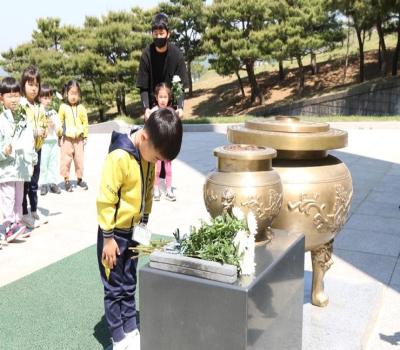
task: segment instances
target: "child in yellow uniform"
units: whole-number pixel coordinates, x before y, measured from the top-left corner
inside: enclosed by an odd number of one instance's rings
[[[88,136],[88,119],[86,109],[80,102],[81,90],[78,81],[72,80],[65,85],[64,92],[66,99],[66,103],[61,104],[59,111],[59,115],[62,129],[59,135],[59,143],[61,147],[61,166],[60,171],[65,183],[65,190],[72,193],[72,186],[69,179],[71,163],[74,161],[75,171],[77,179],[77,186],[87,190],[89,186],[83,180],[84,162],[84,147],[86,144]]]
[[[135,300],[137,259],[132,259],[133,253],[129,248],[138,244],[132,234],[139,223],[146,224],[151,210],[154,175],[154,163],[160,160],[172,160],[177,156],[180,150],[182,139],[182,125],[180,119],[172,109],[162,108],[151,114],[142,129],[133,130],[130,135],[113,132],[109,152],[106,158],[101,179],[100,190],[97,200],[97,209],[99,226],[98,231],[97,251],[99,267],[104,288],[104,297],[105,315],[113,342],[113,349],[140,349],[140,336],[137,330]]]
[[[30,181],[24,183],[23,210],[23,222],[27,227],[32,228],[40,226],[40,225],[48,222],[46,216],[40,217],[37,212],[38,200],[37,190],[38,192],[38,184],[40,173],[41,153],[41,149],[47,134],[47,120],[44,109],[40,104],[38,100],[41,87],[41,78],[38,68],[34,66],[30,66],[23,71],[21,82],[21,87],[22,95],[27,99],[22,103],[24,105],[28,123],[33,130],[35,142],[35,147],[38,157],[38,161],[34,168],[33,174]],[[27,196],[29,198],[30,208],[31,212],[29,216]]]

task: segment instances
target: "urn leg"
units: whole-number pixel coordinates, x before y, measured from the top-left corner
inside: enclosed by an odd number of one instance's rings
[[[332,259],[333,245],[333,239],[327,243],[312,251],[311,250],[312,266],[313,270],[312,285],[311,300],[312,304],[316,306],[323,307],[327,306],[329,300],[328,296],[324,292],[324,286],[323,279],[326,272],[331,266],[333,263]]]
[[[267,227],[265,230],[255,236],[256,246],[259,246],[270,243],[272,240],[274,236],[274,234],[271,228],[272,227]]]

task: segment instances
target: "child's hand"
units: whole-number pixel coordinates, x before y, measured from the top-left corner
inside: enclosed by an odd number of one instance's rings
[[[60,148],[62,143],[62,139],[60,136],[58,139],[58,145]]]
[[[182,108],[178,108],[176,111],[177,114],[180,119],[184,118],[183,117],[183,109]]]
[[[10,144],[4,147],[4,154],[7,156],[11,155],[12,151],[12,145]]]
[[[102,260],[105,265],[110,269],[111,269],[116,265],[117,255],[120,255],[120,251],[118,246],[114,238],[104,238],[104,243],[102,255]]]
[[[149,117],[151,113],[151,110],[148,108],[146,108],[144,116],[144,119],[146,122]]]

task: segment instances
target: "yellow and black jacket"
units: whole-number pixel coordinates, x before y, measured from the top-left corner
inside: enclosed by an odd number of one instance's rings
[[[27,118],[27,120],[33,130],[34,134],[35,144],[35,149],[36,151],[40,150],[44,142],[46,137],[38,137],[38,129],[42,127],[45,131],[46,136],[48,127],[47,120],[44,107],[40,103],[36,103],[30,106],[24,107]]]
[[[133,144],[129,135],[120,133],[113,131],[109,151],[104,164],[99,193],[97,199],[97,213],[99,225],[104,237],[113,237],[114,230],[127,233],[130,232],[134,225],[140,222],[147,223],[152,204],[154,173],[154,164],[148,162],[141,159],[139,151]],[[141,214],[143,211],[143,218]]]
[[[62,128],[59,132],[59,137],[64,136],[76,139],[81,137],[85,139],[88,137],[88,119],[87,112],[84,106],[81,104],[74,106],[65,103],[61,103],[58,114],[61,122]]]

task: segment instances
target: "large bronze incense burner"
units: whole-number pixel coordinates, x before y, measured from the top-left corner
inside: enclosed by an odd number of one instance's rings
[[[233,126],[228,128],[228,138],[230,142],[252,144],[261,147],[271,147],[277,150],[277,158],[273,160],[273,167],[280,175],[283,187],[283,203],[279,214],[273,222],[271,227],[304,233],[306,238],[305,249],[311,251],[313,272],[312,289],[312,304],[325,307],[328,303],[328,297],[324,294],[323,278],[332,263],[333,240],[346,221],[349,212],[353,191],[351,175],[344,163],[337,158],[328,154],[328,150],[345,147],[347,143],[347,132],[332,128],[326,123],[319,123],[307,122],[291,117],[277,117],[275,118],[255,118],[246,122],[244,126]]]
[[[234,206],[237,207],[246,215],[250,210],[254,213],[257,223],[256,243],[260,244],[268,241],[272,238],[271,231],[271,224],[273,219],[278,215],[282,202],[282,184],[278,173],[272,169],[272,158],[276,156],[276,151],[270,148],[244,145],[227,145],[215,149],[214,154],[217,158],[217,170],[208,175],[204,188],[204,200],[208,211],[213,217],[226,213],[230,214]]]

